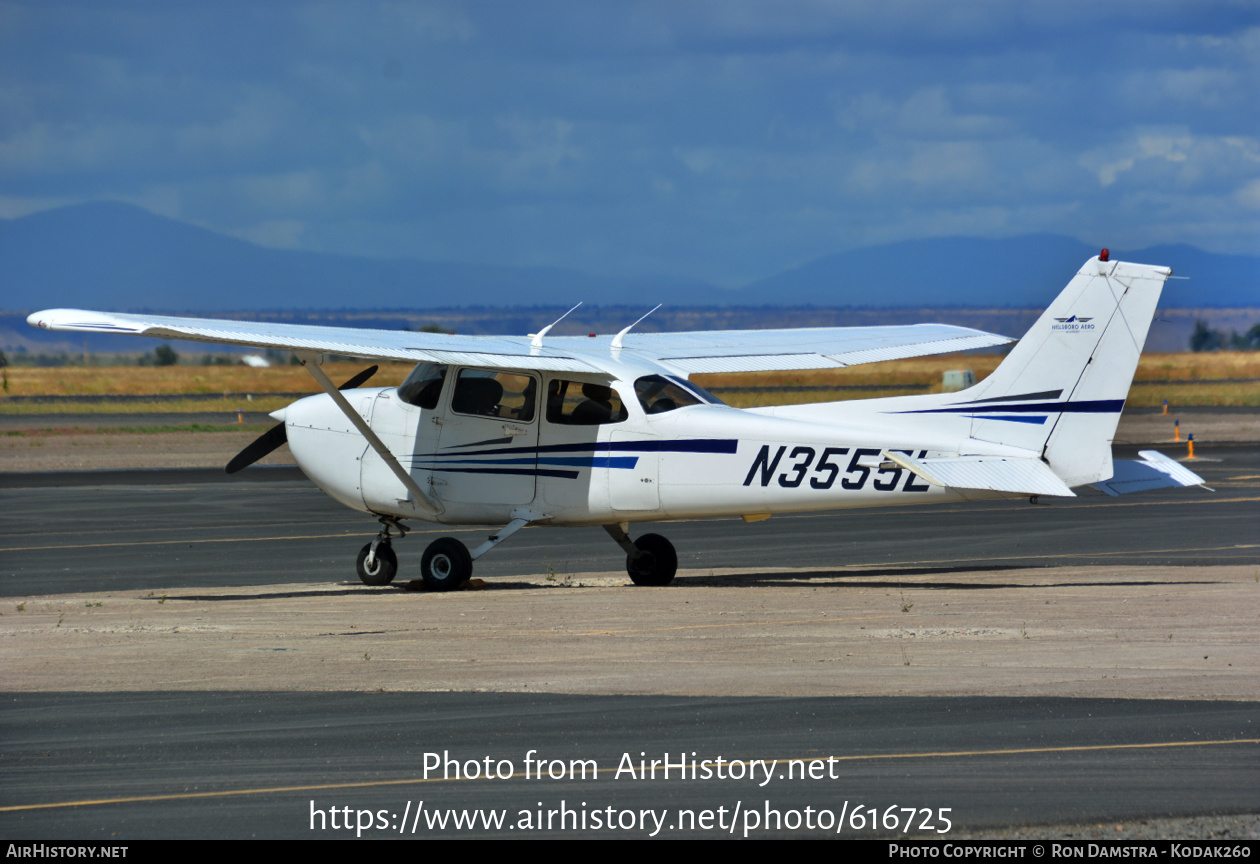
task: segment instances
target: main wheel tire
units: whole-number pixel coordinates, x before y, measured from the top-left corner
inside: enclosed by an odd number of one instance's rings
[[[627,571],[634,584],[644,586],[663,586],[669,584],[675,576],[677,568],[677,556],[674,546],[665,537],[655,534],[646,534],[634,540],[634,544],[642,553],[637,559],[627,556]]]
[[[448,591],[456,588],[471,577],[473,562],[465,545],[455,538],[439,538],[431,543],[425,550],[422,560],[422,578],[427,588],[436,591]]]
[[[372,568],[367,567],[367,558],[371,549],[371,543],[364,546],[358,555],[356,565],[358,575],[363,583],[372,586],[381,586],[389,584],[394,578],[397,572],[398,564],[396,555],[388,542],[380,542],[377,547]]]

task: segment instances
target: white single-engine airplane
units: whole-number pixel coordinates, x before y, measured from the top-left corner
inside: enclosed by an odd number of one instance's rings
[[[644,334],[580,337],[494,337],[366,330],[54,309],[29,315],[29,324],[51,330],[107,332],[292,350],[326,393],[302,399],[271,415],[282,422],[239,454],[226,469],[238,471],[287,441],[299,466],[319,488],[349,507],[377,515],[383,528],[358,554],[357,573],[369,585],[389,584],[398,570],[390,530],[405,535],[404,519],[499,527],[474,551],[452,537],[434,540],[422,555],[421,577],[432,590],[452,590],[470,577],[474,561],[525,525],[601,525],[626,552],[628,574],[637,585],[665,585],[674,577],[678,562],[672,543],[658,535],[628,536],[629,523],[738,515],[751,522],[779,513],[1005,497],[1073,496],[1072,487],[1092,484],[1111,494],[1163,486],[1202,485],[1202,479],[1157,451],[1142,451],[1142,461],[1112,463],[1111,444],[1168,268],[1112,261],[1105,250],[1087,263],[990,376],[962,392],[737,410],[687,380],[694,373],[828,368],[1001,345],[1013,340],[975,330],[943,325]],[[419,362],[400,387],[359,389],[376,367],[336,388],[317,362],[325,354]]]

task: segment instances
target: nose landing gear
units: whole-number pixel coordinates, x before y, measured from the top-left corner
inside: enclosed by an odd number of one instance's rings
[[[381,586],[389,584],[395,577],[398,567],[397,555],[392,551],[390,528],[397,531],[400,540],[408,531],[394,516],[380,516],[382,527],[376,538],[361,549],[357,557],[356,570],[361,581],[369,586]]]
[[[383,586],[389,584],[396,575],[398,563],[396,555],[389,544],[375,541],[364,546],[359,552],[356,563],[356,569],[359,577],[364,584],[371,586]]]

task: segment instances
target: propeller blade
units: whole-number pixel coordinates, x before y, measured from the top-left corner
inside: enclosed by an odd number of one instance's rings
[[[343,390],[356,389],[372,377],[379,369],[378,365],[373,365],[357,374],[338,387],[339,390]]]
[[[280,423],[273,427],[237,454],[227,465],[225,470],[227,474],[233,474],[261,459],[287,442],[287,435],[285,423]]]
[[[233,474],[258,461],[287,442],[286,424],[282,422],[269,430],[237,454],[227,465],[224,471],[228,474]],[[339,386],[339,390],[355,389],[372,377],[380,369],[376,364],[357,374]]]

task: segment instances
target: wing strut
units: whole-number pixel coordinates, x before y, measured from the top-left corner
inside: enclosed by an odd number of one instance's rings
[[[350,421],[356,427],[395,475],[411,493],[417,505],[436,516],[443,509],[431,499],[402,467],[394,456],[358,412],[353,409],[343,395],[327,376],[316,361],[316,356],[301,351],[298,356],[302,363]]]

